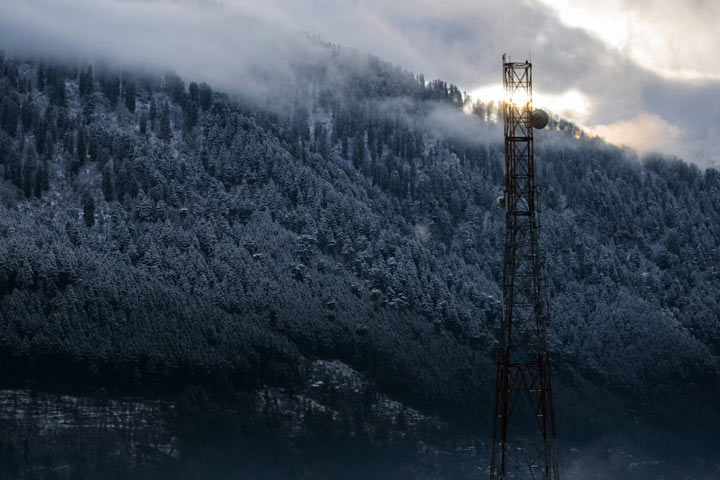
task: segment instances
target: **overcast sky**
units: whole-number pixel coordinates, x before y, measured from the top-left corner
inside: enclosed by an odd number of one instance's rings
[[[329,41],[376,55],[431,78],[441,78],[482,99],[497,97],[501,79],[501,54],[507,53],[517,60],[532,57],[536,103],[565,116],[611,142],[628,145],[642,152],[657,150],[704,165],[719,165],[720,159],[711,143],[720,136],[720,43],[720,3],[716,0],[691,0],[680,2],[665,0],[393,0],[260,0],[0,0],[0,49],[90,57],[107,56],[117,61],[173,68],[186,77],[209,81],[224,89],[249,88],[248,70],[269,65],[281,74],[290,61],[313,52],[297,32],[313,33]]]

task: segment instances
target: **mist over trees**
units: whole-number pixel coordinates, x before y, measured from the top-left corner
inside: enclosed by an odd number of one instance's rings
[[[368,376],[381,391],[413,407],[438,415],[483,436],[491,419],[494,339],[501,312],[500,288],[504,216],[495,201],[503,186],[503,147],[496,133],[497,107],[467,98],[456,86],[419,76],[372,57],[356,55],[329,45],[327,61],[299,66],[288,88],[253,102],[236,99],[170,73],[161,77],[88,64],[66,65],[3,56],[0,65],[0,375],[4,384],[104,388],[121,395],[179,392],[191,385],[213,392],[301,384],[313,359],[337,359]],[[720,282],[720,173],[659,156],[642,160],[585,135],[567,121],[552,119],[549,130],[538,134],[536,157],[542,194],[541,240],[552,297],[551,354],[554,362],[558,427],[565,438],[587,439],[603,433],[656,428],[704,442],[710,425],[719,426]],[[478,126],[477,139],[458,127],[467,120]]]

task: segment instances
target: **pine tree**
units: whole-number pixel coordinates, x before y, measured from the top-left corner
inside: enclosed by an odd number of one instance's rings
[[[45,78],[48,91],[47,93],[51,104],[60,107],[65,107],[67,101],[65,79],[63,73],[59,67],[47,67],[45,70]]]
[[[87,227],[93,226],[95,221],[94,214],[95,216],[95,202],[92,194],[86,193],[83,200],[83,218],[85,223]]]
[[[20,269],[18,270],[16,280],[17,283],[20,288],[27,288],[31,287],[34,283],[34,272],[27,258],[25,258]]]
[[[150,103],[149,112],[149,117],[151,129],[154,130],[155,128],[155,122],[157,118],[157,106],[154,98],[152,98]]]
[[[88,66],[84,71],[82,70],[80,71],[79,80],[79,92],[81,96],[87,96],[92,94],[94,89],[93,86],[93,77],[92,66]]]
[[[120,82],[118,76],[114,74],[112,74],[105,78],[103,85],[103,92],[106,97],[110,102],[111,107],[115,108],[117,104],[120,91]]]
[[[81,128],[77,133],[76,142],[76,152],[78,161],[80,167],[85,163],[87,156],[87,146],[86,142],[85,133]]]
[[[136,104],[136,88],[134,80],[128,78],[124,83],[124,96],[125,104],[129,111],[133,113],[135,112]]]
[[[160,120],[160,124],[158,137],[165,142],[169,142],[172,138],[172,131],[170,123],[169,107],[167,103],[165,103],[162,110]]]
[[[199,101],[200,105],[203,110],[207,110],[211,107],[212,101],[212,90],[210,86],[205,83],[200,84],[198,93],[199,97]]]
[[[37,89],[42,92],[45,88],[46,83],[45,70],[44,66],[41,62],[37,67],[36,76]]]
[[[3,100],[0,106],[0,127],[8,133],[11,137],[15,137],[17,129],[18,120],[20,116],[20,111],[18,104],[12,96],[6,96]]]
[[[195,82],[191,82],[189,86],[188,91],[190,99],[191,100],[199,104],[200,102],[199,88],[197,83]]]
[[[37,163],[36,155],[31,146],[30,149],[25,152],[25,157],[22,169],[22,187],[25,198],[30,199],[33,194],[36,177]]]
[[[165,88],[168,93],[171,97],[176,103],[182,103],[183,97],[185,93],[185,89],[184,82],[177,74],[173,73],[167,73],[165,76]]]
[[[48,148],[47,152],[50,152],[50,156],[44,156],[41,162],[41,190],[45,191],[49,190],[49,179],[50,175],[49,170],[50,170],[49,165],[49,159],[52,155],[53,149],[52,145]]]
[[[108,162],[103,169],[102,174],[102,189],[105,201],[113,201],[113,181],[112,162]]]
[[[184,127],[186,131],[190,131],[194,127],[197,125],[199,117],[199,110],[198,105],[195,101],[191,100],[187,102],[184,111]]]
[[[10,180],[15,186],[20,188],[22,185],[22,165],[21,160],[19,156],[15,151],[11,151],[5,158],[5,169],[4,178]]]
[[[37,168],[35,174],[34,185],[34,189],[33,193],[35,197],[39,198],[42,196],[43,186],[43,168]]]
[[[139,122],[139,128],[140,134],[145,135],[146,135],[147,131],[147,126],[148,118],[147,114],[144,112],[140,115]]]
[[[355,168],[360,168],[364,162],[365,154],[365,139],[364,132],[361,128],[356,135],[353,142],[352,157],[352,161]]]
[[[83,110],[83,115],[84,121],[86,125],[92,123],[94,117],[95,107],[95,100],[93,96],[89,96],[84,105]]]
[[[37,114],[34,106],[32,102],[31,96],[32,95],[28,94],[23,102],[21,109],[21,120],[24,131],[29,131],[33,124],[35,117]]]
[[[44,139],[44,146],[41,151],[44,154],[43,157],[46,161],[52,161],[55,151],[55,144],[54,139],[51,131]],[[45,187],[46,189],[49,187]]]

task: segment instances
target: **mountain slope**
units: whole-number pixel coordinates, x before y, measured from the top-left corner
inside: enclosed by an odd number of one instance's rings
[[[377,60],[330,48],[325,61],[299,67],[293,82],[269,99],[237,100],[169,74],[161,76],[4,58],[0,83],[0,162],[3,166],[0,273],[0,372],[5,385],[34,384],[43,388],[106,388],[118,395],[171,396],[197,388],[213,396],[277,387],[303,390],[315,359],[339,360],[368,376],[380,391],[426,413],[439,415],[466,434],[486,438],[492,404],[494,330],[499,319],[503,214],[494,204],[502,183],[502,154],[492,105],[474,104],[474,117],[461,113],[467,101],[455,86],[425,80]],[[719,346],[720,174],[660,157],[642,162],[583,134],[558,118],[538,136],[537,161],[543,193],[542,239],[552,296],[551,354],[554,362],[559,429],[566,440],[588,441],[603,433],[640,435],[656,429],[706,442],[707,425],[720,425],[718,375]]]

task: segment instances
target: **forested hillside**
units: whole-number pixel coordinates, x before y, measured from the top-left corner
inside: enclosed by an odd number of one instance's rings
[[[495,202],[503,186],[503,150],[495,106],[469,100],[456,86],[420,77],[375,59],[330,47],[321,61],[296,67],[293,78],[266,99],[235,98],[177,76],[121,71],[107,65],[65,64],[3,56],[0,64],[0,379],[3,386],[84,391],[101,388],[113,394],[169,399],[195,388],[210,396],[270,388],[299,388],[308,378],[313,360],[338,360],[365,375],[384,394],[478,438],[489,435],[495,370],[492,356],[500,313],[500,283],[504,214]],[[711,445],[709,435],[720,426],[720,173],[674,159],[637,157],[584,135],[574,125],[556,118],[548,130],[537,133],[536,160],[542,195],[541,237],[552,300],[551,348],[560,439],[586,442],[607,434],[661,432],[668,438],[693,438],[681,448]]]

